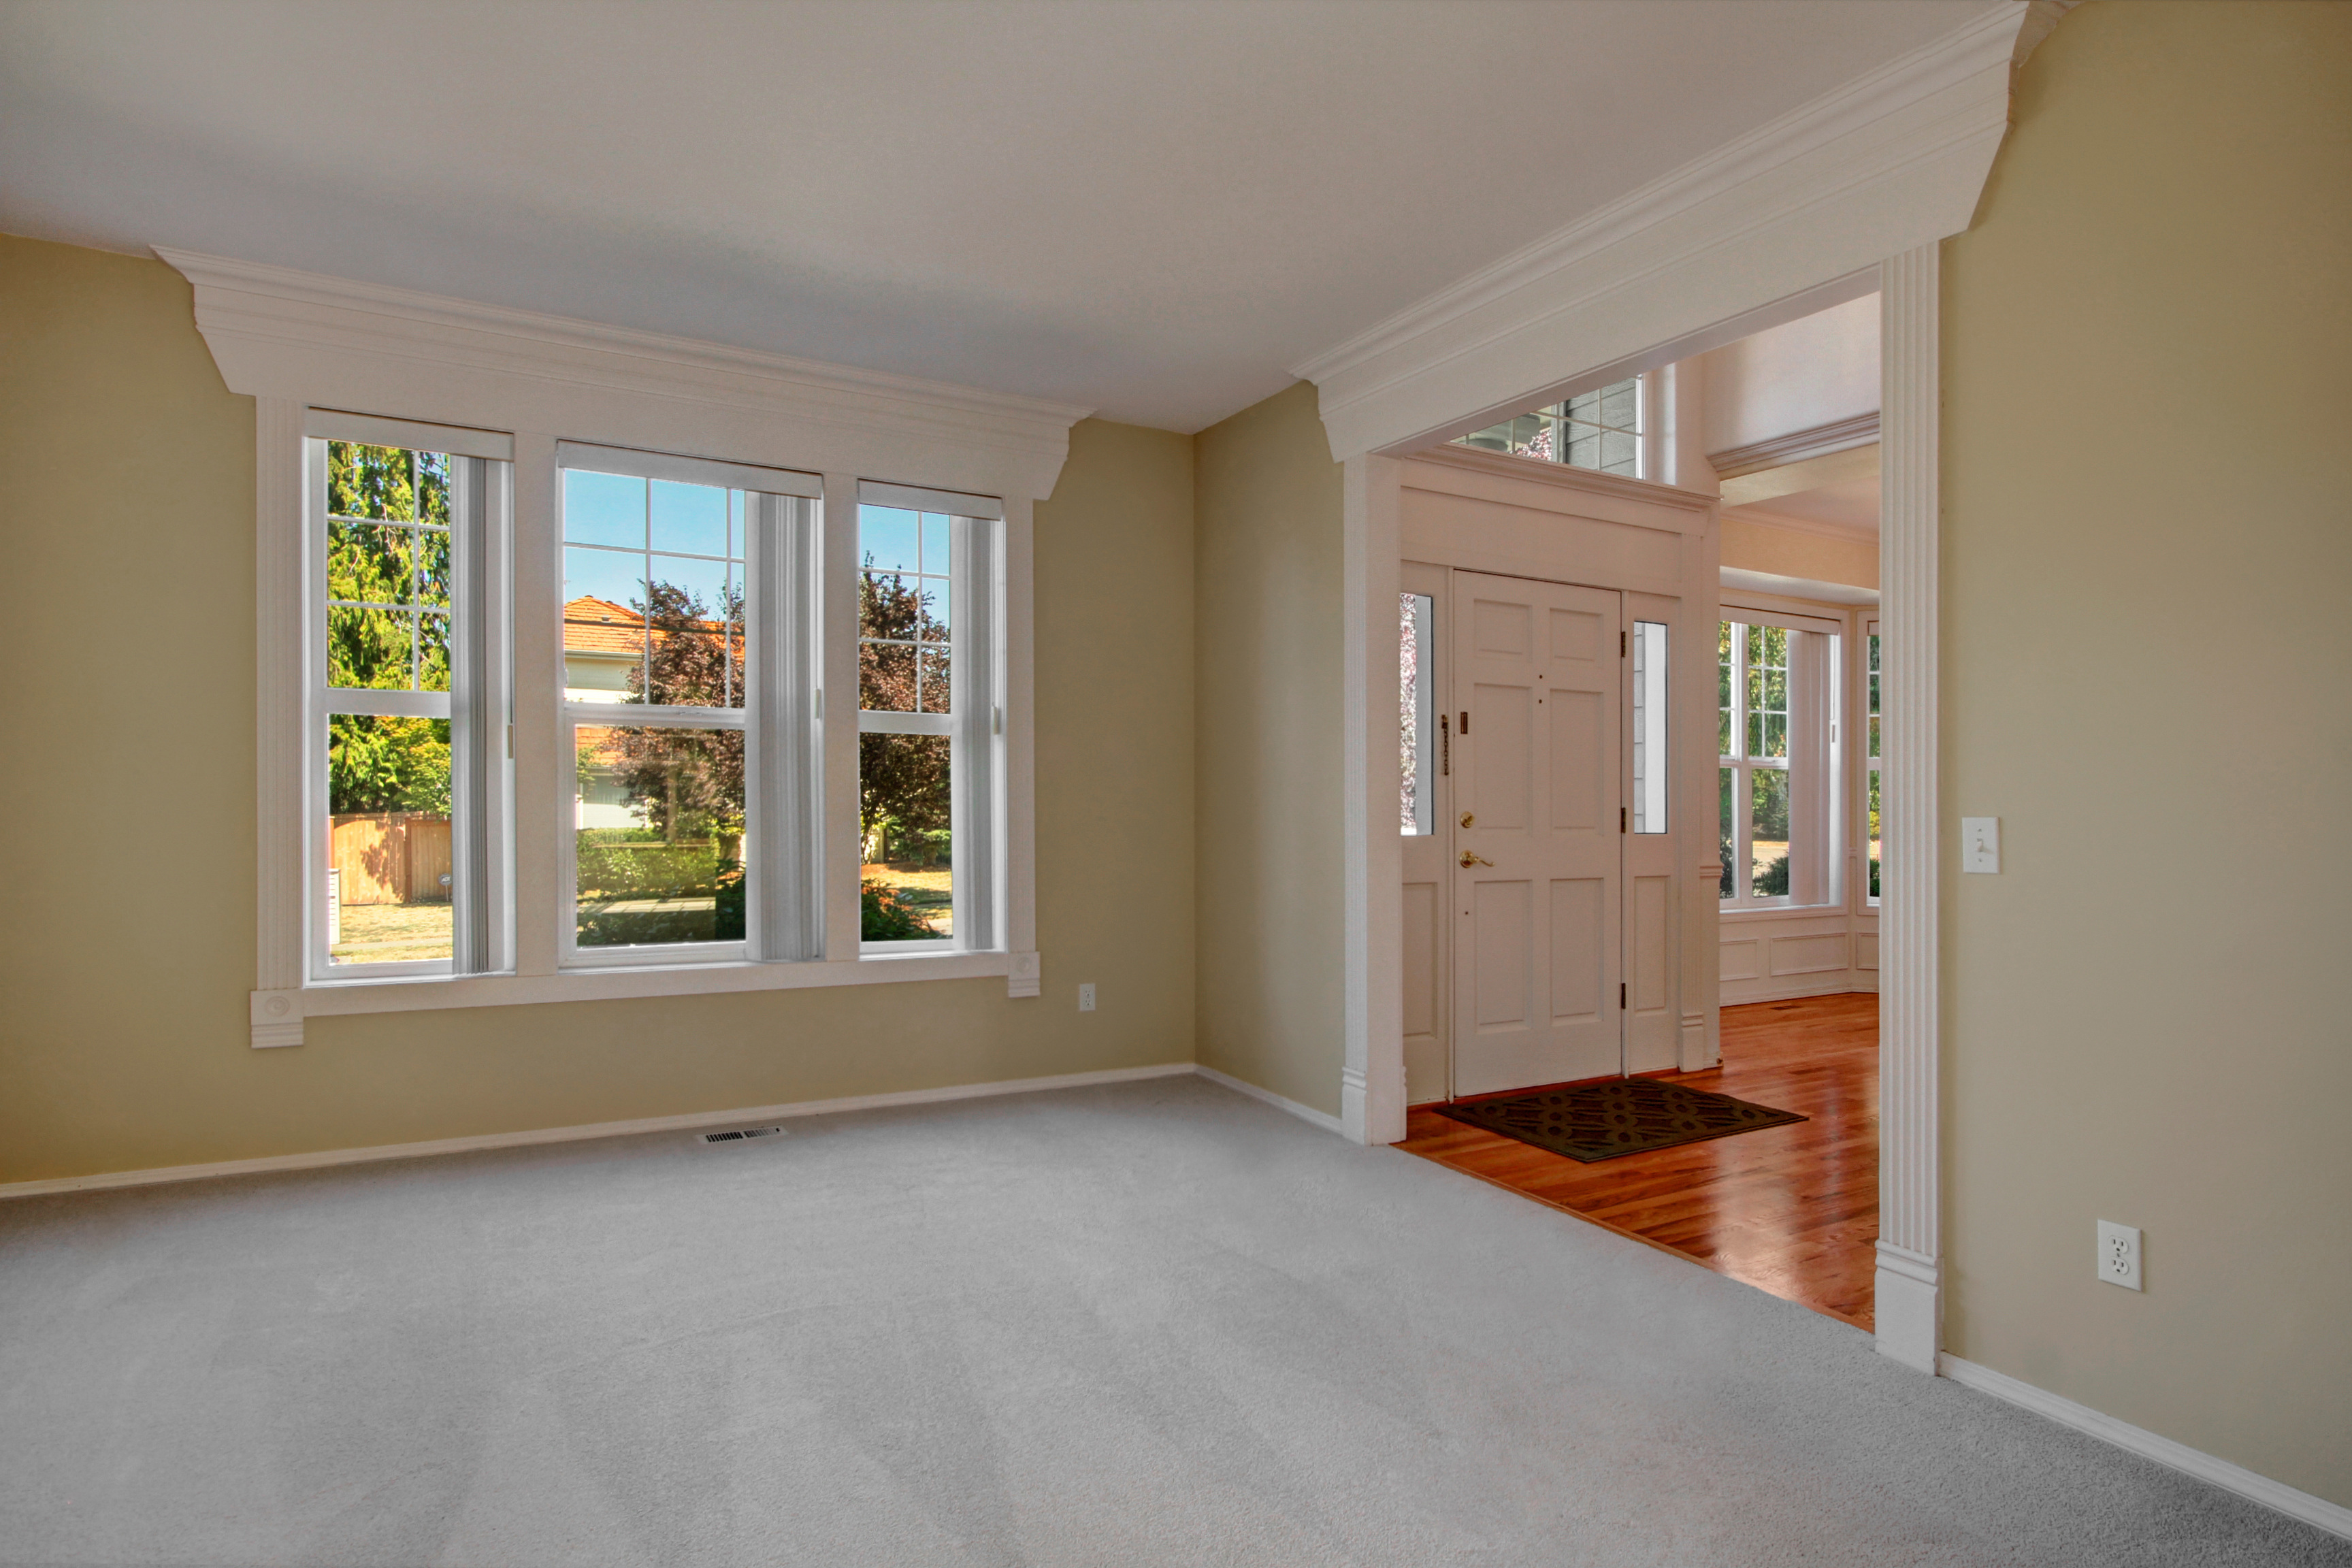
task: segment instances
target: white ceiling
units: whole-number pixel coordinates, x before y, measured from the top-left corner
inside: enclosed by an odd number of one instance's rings
[[[23,0],[0,7],[0,230],[135,251],[159,244],[1084,405],[1116,419],[1192,431],[1281,388],[1297,364],[1465,274],[1979,15],[1986,0],[877,0],[754,4],[380,0],[177,4]]]

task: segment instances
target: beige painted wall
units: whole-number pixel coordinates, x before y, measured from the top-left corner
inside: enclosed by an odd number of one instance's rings
[[[1943,713],[1948,1350],[2334,1501],[2352,1506],[2352,1035],[2344,1020],[2352,855],[2345,806],[2352,759],[2352,5],[2170,4],[2092,4],[2067,16],[2024,72],[2015,124],[1971,231],[1946,247]],[[2145,1227],[2146,1294],[2093,1280],[2095,1220]],[[2002,817],[2003,874],[1960,877],[1952,847],[1961,814]]]
[[[255,962],[253,424],[250,402],[226,392],[193,325],[188,286],[160,263],[0,237],[0,560],[13,594],[0,629],[9,758],[1,822],[0,1181],[393,1142],[1191,1059],[1193,1036],[1192,466],[1188,437],[1094,421],[1078,426],[1056,495],[1036,508],[1038,865],[1043,998],[1008,1001],[1002,979],[310,1020],[303,1047],[255,1052],[247,1041]],[[1078,981],[1099,985],[1099,1011],[1075,1011]]]
[[[1721,516],[1721,565],[1793,578],[1874,589],[1879,586],[1879,548],[1876,542],[1770,525],[1727,510]]]
[[[1302,382],[1196,436],[1199,876],[1199,1061],[1336,1116],[1343,1051],[1342,888],[1341,468],[1331,461],[1313,385]]]

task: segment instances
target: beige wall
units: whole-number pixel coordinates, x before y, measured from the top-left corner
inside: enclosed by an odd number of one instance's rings
[[[1971,231],[1946,247],[1943,721],[1948,1350],[2334,1501],[2352,1505],[2352,1034],[2345,1024],[2352,773],[2352,5],[2092,4],[2067,16],[2024,72],[2017,120]],[[2103,1217],[2146,1229],[2146,1294],[2094,1281],[2094,1221]],[[2003,874],[1958,876],[1954,824],[1962,813],[2002,817]]]
[[[0,620],[8,761],[0,829],[0,1181],[446,1137],[1190,1059],[1193,1040],[1192,443],[1183,436],[1096,422],[1079,425],[1055,497],[1036,508],[1038,868],[1044,997],[1010,1002],[1001,979],[310,1020],[303,1047],[256,1052],[247,1041],[255,962],[253,424],[250,401],[226,394],[193,325],[188,287],[161,264],[58,245],[0,237],[0,551],[12,603]],[[1099,985],[1099,1011],[1075,1011],[1078,981]]]
[[[1302,382],[1196,436],[1198,627],[1199,1060],[1310,1107],[1337,1115],[1342,1059],[1343,912],[1341,607],[1342,470],[1331,461],[1313,385]]]
[[[1772,526],[1726,510],[1721,518],[1721,565],[1792,578],[1874,589],[1879,586],[1879,547],[1874,541],[1843,538],[1819,532]]]

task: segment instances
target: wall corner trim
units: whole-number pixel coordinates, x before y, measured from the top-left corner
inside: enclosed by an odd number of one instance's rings
[[[2244,1498],[2333,1535],[2352,1541],[2352,1510],[2135,1426],[1990,1368],[1948,1354],[1940,1354],[1937,1368],[1942,1375],[1959,1384],[2021,1407]]]
[[[1570,391],[1717,345],[1706,329],[1786,303],[1787,313],[1743,326],[1733,337],[1857,296],[1865,286],[1822,297],[1823,279],[1848,279],[1892,256],[1965,230],[2009,122],[2011,60],[2027,1],[2002,0],[1942,37],[1868,72],[1444,289],[1292,369],[1316,384],[1334,459],[1432,444]]]
[[[1200,1077],[1292,1115],[1325,1131],[1342,1136],[1348,1135],[1340,1119],[1222,1071],[1200,1064],[1191,1069]]]

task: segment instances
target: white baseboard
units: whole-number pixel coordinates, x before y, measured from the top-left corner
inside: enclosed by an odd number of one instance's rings
[[[1201,1077],[1274,1107],[1335,1135],[1345,1135],[1343,1125],[1339,1118],[1287,1099],[1267,1089],[1213,1068],[1196,1065],[1193,1069]]]
[[[913,1090],[410,1142],[0,1184],[0,1199],[376,1162],[578,1141],[875,1109],[918,1105],[1188,1075],[1197,1070],[1192,1062],[1175,1062],[1138,1068],[1109,1069]]]
[[[2332,1534],[2352,1541],[2352,1510],[2298,1489],[2127,1423],[1991,1369],[1946,1353],[1938,1356],[1938,1370],[1952,1381],[2017,1405],[2243,1497]]]

